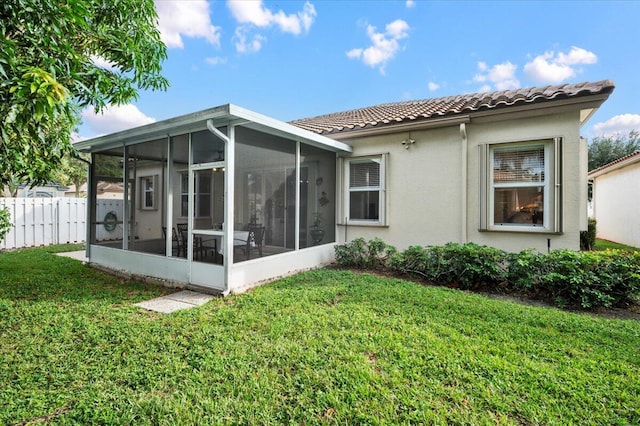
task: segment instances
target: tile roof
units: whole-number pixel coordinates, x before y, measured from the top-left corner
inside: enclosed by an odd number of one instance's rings
[[[374,106],[291,121],[290,124],[323,135],[339,133],[362,129],[451,116],[508,107],[600,94],[610,94],[615,87],[613,82],[608,79],[596,82],[589,82],[562,85],[470,94],[421,100],[387,103]]]
[[[589,172],[590,177],[594,175],[600,174],[605,171],[609,169],[615,170],[619,164],[627,161],[636,157],[640,158],[640,151],[636,151],[632,153],[624,156],[604,165]]]

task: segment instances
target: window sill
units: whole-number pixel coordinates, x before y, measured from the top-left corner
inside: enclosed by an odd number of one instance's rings
[[[531,227],[532,228],[522,227],[492,227],[488,229],[478,229],[479,232],[507,233],[528,234],[540,234],[557,235],[564,233],[560,231],[553,231],[546,228],[541,227],[537,228]]]
[[[386,224],[380,222],[368,221],[349,221],[351,222],[341,223],[336,224],[339,226],[350,226],[367,227],[388,228],[389,226],[390,225]]]

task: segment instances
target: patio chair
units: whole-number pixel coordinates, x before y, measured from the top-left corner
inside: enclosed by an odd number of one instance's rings
[[[179,238],[175,228],[172,228],[172,256],[174,256],[178,257],[181,255],[183,247],[180,238]],[[162,232],[163,240],[166,241],[167,235],[167,228],[163,226],[162,228]]]
[[[193,259],[198,260],[202,260],[205,255],[205,248],[202,242],[202,238],[194,236],[193,245]],[[182,245],[184,249],[184,257],[188,256],[187,255],[188,230],[188,224],[183,223],[176,224]]]
[[[247,259],[251,258],[250,257],[250,248],[257,248],[260,258],[263,254],[263,243],[265,232],[265,227],[257,225],[251,224],[248,227],[249,236],[247,239],[246,252],[247,250]]]

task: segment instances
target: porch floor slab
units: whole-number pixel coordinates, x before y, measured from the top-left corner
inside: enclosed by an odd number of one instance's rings
[[[86,251],[84,250],[80,250],[82,251],[77,251],[65,252],[57,253],[57,255],[65,257],[69,257],[84,262],[82,263],[87,263],[88,260],[86,256]]]
[[[171,313],[180,310],[187,309],[203,305],[217,296],[201,293],[188,290],[184,290],[179,292],[172,294],[137,303],[133,306],[137,306],[147,310],[163,313]]]

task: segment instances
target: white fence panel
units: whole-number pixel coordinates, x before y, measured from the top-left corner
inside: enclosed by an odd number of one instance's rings
[[[59,244],[79,242],[84,242],[86,237],[86,228],[87,200],[82,198],[60,198],[58,204],[58,236],[57,240]]]
[[[9,249],[36,246],[80,242],[85,242],[86,226],[86,199],[58,198],[0,198],[0,208],[8,208],[13,226],[9,232],[0,243],[0,249]]]
[[[115,215],[117,222],[122,222],[123,218],[123,200],[115,199],[98,199],[96,206],[96,222],[105,221],[107,214],[111,213]],[[112,231],[107,230],[104,225],[96,225],[96,241],[115,240],[121,240],[123,237],[123,228],[122,223],[118,223]]]

